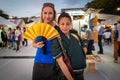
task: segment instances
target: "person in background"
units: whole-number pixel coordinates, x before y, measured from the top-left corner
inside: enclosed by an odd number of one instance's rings
[[[61,47],[59,41],[59,39],[57,38],[54,39],[53,38],[51,47],[53,55],[60,69],[58,73],[58,80],[84,80],[84,70],[86,67],[86,56],[84,51],[83,50],[84,47],[82,46],[80,41],[74,36],[73,35],[73,34],[69,32],[71,30],[72,22],[71,18],[68,13],[61,13],[59,17],[58,18],[58,24],[63,34],[59,34],[61,35],[61,41],[64,48],[68,57],[69,57],[70,61],[71,64],[73,69],[72,72],[70,71],[69,70],[63,59],[64,58]]]
[[[107,29],[103,34],[104,37],[104,41],[108,43],[106,44],[110,44],[111,42],[111,33],[109,29]]]
[[[7,39],[8,41],[6,30],[5,32],[4,28],[2,28],[1,37],[3,43],[2,46],[3,47],[7,48]]]
[[[12,28],[8,28],[8,48],[10,48],[11,49],[13,45],[12,44],[12,39],[11,41],[12,35]]]
[[[117,40],[114,40],[114,60],[113,60],[116,64],[118,61],[118,55],[119,57],[118,53],[119,49],[118,51],[120,44],[120,20],[118,20],[118,22],[115,27],[115,30],[118,30],[118,35],[119,33]]]
[[[27,38],[26,40],[24,37],[23,45],[27,46],[28,44]],[[26,29],[24,26],[23,30],[23,34],[26,30]]]
[[[55,60],[53,58],[52,53],[50,49],[51,49],[51,40],[47,40],[45,43],[42,41],[38,41],[38,43],[35,39],[35,42],[34,40],[32,44],[33,46],[33,47],[37,48],[36,55],[34,61],[33,71],[32,76],[32,80],[57,80],[55,79],[54,78],[54,66]],[[54,4],[50,3],[44,3],[42,8],[41,17],[41,21],[42,23],[46,23],[50,25],[51,25],[56,28],[56,24],[54,24],[54,22],[56,18],[56,12],[54,6]],[[43,48],[45,48],[45,50],[40,50]],[[38,37],[41,38],[45,38],[43,37]],[[38,39],[37,37],[36,39]]]
[[[27,39],[23,38],[22,43],[23,46],[27,46],[28,44],[28,43]],[[23,35],[26,30],[25,26],[22,31],[22,33]]]
[[[98,45],[99,49],[98,54],[103,54],[103,47],[102,42],[104,29],[103,29],[102,25],[99,24],[98,29]],[[100,24],[100,21],[99,22]]]
[[[16,46],[17,44],[16,52],[19,52],[20,50],[19,51],[20,47],[20,37],[21,35],[20,28],[21,27],[17,26],[15,32],[15,36]]]
[[[88,39],[87,46],[87,53],[85,54],[89,55],[94,53],[92,53],[92,48],[94,43],[92,31],[89,29],[88,30],[88,25],[84,25],[84,28],[86,32],[85,34],[86,36],[87,41]]]
[[[2,42],[1,35],[2,29],[2,25],[0,25],[0,50],[2,47]]]
[[[15,41],[15,32],[13,30],[11,38],[13,50],[16,50]]]

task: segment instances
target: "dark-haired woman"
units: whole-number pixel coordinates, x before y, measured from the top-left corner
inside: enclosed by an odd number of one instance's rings
[[[61,35],[61,39],[56,38],[54,39],[53,39],[52,43],[52,47],[51,47],[53,55],[55,59],[59,66],[60,70],[59,74],[60,73],[62,73],[58,75],[59,80],[84,80],[84,68],[86,68],[86,59],[85,52],[87,52],[83,50],[87,50],[82,44],[80,40],[79,41],[77,37],[76,39],[77,34],[76,37],[74,33],[74,37],[72,33],[70,33],[70,31],[72,27],[72,22],[71,18],[68,13],[63,13],[59,16],[58,20],[58,24],[63,34],[59,34]],[[60,45],[60,40],[62,44],[64,49],[65,50],[68,57],[69,57],[72,68],[72,70],[69,69],[65,63],[63,59],[64,57],[62,47]]]

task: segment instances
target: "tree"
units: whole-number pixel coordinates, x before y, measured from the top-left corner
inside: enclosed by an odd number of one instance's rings
[[[5,17],[3,18],[9,19],[9,15],[3,12],[5,11],[1,10],[0,11],[0,16]]]
[[[22,18],[27,25],[28,22],[28,17],[22,17]]]
[[[102,9],[101,13],[105,13],[109,14],[120,15],[120,0],[94,0],[91,2],[87,3],[85,7],[88,8]],[[118,9],[118,10],[117,11],[117,9]]]

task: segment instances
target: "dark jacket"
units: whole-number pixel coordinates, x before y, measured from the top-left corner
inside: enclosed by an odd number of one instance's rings
[[[7,41],[7,33],[4,31],[1,32],[1,37],[2,41]]]

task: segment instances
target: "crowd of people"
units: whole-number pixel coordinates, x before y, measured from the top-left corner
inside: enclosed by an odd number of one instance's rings
[[[10,28],[9,27],[7,31],[4,27],[4,26],[1,25],[0,28],[0,39],[1,39],[0,43],[0,47],[1,49],[6,48],[12,49],[16,51],[17,52],[21,51],[20,50],[20,46],[22,45],[23,46],[27,46],[28,44],[27,39],[24,39],[22,36],[26,29],[27,28],[22,28],[18,26],[17,25],[16,29]]]

